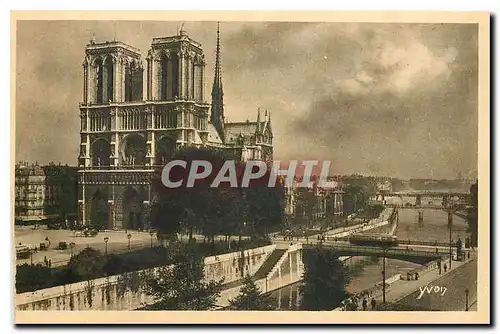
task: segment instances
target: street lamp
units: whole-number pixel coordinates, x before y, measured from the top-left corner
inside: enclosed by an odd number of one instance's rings
[[[109,237],[104,237],[105,247],[105,253],[107,256],[107,244],[109,240]]]
[[[386,259],[387,247],[383,247],[383,254],[384,252],[383,261],[383,267],[382,276],[383,280],[382,281],[383,299],[383,304],[387,303],[386,302]]]
[[[451,210],[448,211],[448,216],[449,234],[449,268],[451,271],[452,261],[452,228],[453,218],[453,214]]]
[[[469,292],[468,287],[465,291],[465,295],[466,305],[465,311],[468,311],[469,309],[469,301],[468,303]]]
[[[150,233],[151,239],[151,249],[153,246],[153,237],[154,233],[151,229]]]
[[[72,242],[69,244],[70,248],[70,256],[73,257],[73,251],[75,244],[76,243]]]
[[[128,249],[130,250],[131,249],[130,242],[132,235],[130,233],[127,235],[128,241]]]

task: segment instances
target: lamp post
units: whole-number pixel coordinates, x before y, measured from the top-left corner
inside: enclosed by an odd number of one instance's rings
[[[73,251],[75,244],[76,243],[72,242],[69,244],[70,248],[70,256],[73,257]]]
[[[453,214],[451,210],[448,211],[448,216],[449,234],[449,268],[451,271],[452,261],[452,228],[453,218]]]
[[[107,257],[107,246],[109,239],[109,237],[104,237],[105,247],[105,254]]]
[[[465,311],[468,311],[469,309],[469,304],[468,300],[469,294],[469,290],[467,289],[465,290],[465,294],[466,306]]]
[[[132,235],[130,233],[127,235],[128,241],[128,249],[130,250],[131,249],[130,242]]]
[[[386,259],[387,247],[384,247],[383,250],[384,255],[383,258],[383,268],[382,275],[383,281],[382,281],[383,299],[383,304],[387,303],[386,302]]]

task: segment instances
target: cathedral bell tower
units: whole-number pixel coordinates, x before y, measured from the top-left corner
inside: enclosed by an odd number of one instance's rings
[[[78,196],[80,223],[84,225],[94,225],[100,228],[115,229],[131,229],[144,228],[148,222],[148,207],[150,192],[148,184],[149,176],[145,135],[147,127],[147,111],[143,101],[143,68],[140,51],[136,48],[119,41],[96,42],[94,38],[86,45],[83,66],[83,102],[79,104],[81,121],[80,140]]]
[[[147,102],[150,107],[152,127],[148,134],[148,141],[151,145],[151,149],[154,165],[163,165],[172,155],[174,151],[185,145],[193,145],[198,146],[203,145],[204,141],[208,134],[207,128],[208,122],[209,105],[204,102],[204,82],[205,60],[201,44],[190,38],[182,27],[176,36],[153,38],[147,57]]]
[[[138,49],[119,41],[96,42],[94,37],[86,47],[83,65],[84,78],[83,101],[80,105],[81,131],[81,140],[79,160],[79,165],[84,167],[116,165],[117,161],[116,153],[118,148],[115,134],[111,131],[118,129],[117,118],[118,112],[117,105],[121,103],[143,100],[143,67],[140,53]]]
[[[107,104],[114,102],[142,101],[143,69],[141,57],[138,49],[118,41],[104,42],[97,43],[93,38],[87,46],[85,51],[86,55],[83,63],[84,73],[84,81],[83,100],[84,104]]]
[[[203,89],[203,82],[205,63],[203,52],[201,44],[189,38],[186,31],[182,28],[177,36],[168,37],[154,38],[147,57],[147,99],[150,101],[168,101],[183,100],[200,102],[204,102]]]

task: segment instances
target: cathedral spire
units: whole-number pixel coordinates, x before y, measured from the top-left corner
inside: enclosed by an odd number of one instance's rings
[[[224,108],[223,99],[223,91],[221,71],[220,43],[220,36],[219,21],[217,24],[216,57],[215,62],[214,80],[212,90],[211,122],[216,128],[221,136],[223,136],[224,117],[224,113],[223,108]]]
[[[261,116],[260,110],[260,106],[258,109],[257,119],[257,123],[256,128],[257,133],[260,133],[261,119],[260,114]]]

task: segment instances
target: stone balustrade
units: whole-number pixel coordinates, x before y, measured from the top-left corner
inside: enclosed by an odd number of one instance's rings
[[[153,268],[120,275],[112,276],[34,291],[16,295],[16,310],[133,310],[152,303],[153,299],[142,291],[138,282],[139,275],[143,273],[154,273],[158,268]],[[241,251],[205,258],[205,276],[207,280],[219,280],[224,279],[224,283],[231,283],[247,275],[254,275],[275,248],[275,244],[267,246],[243,251],[245,264],[241,264],[242,255]],[[239,269],[244,268],[242,273]]]

